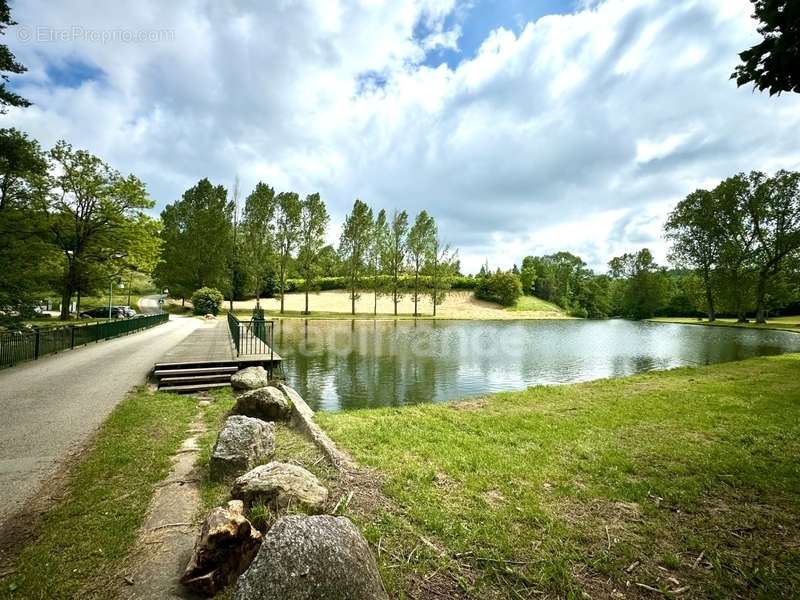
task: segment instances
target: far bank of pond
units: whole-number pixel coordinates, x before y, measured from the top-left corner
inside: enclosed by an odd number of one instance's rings
[[[438,402],[501,391],[521,390],[537,384],[566,384],[684,366],[705,365],[789,352],[800,352],[800,337],[792,332],[615,320],[599,321],[571,320],[529,321],[423,321],[305,320],[290,319],[276,321],[275,346],[284,358],[284,370],[289,381],[316,410],[332,410]]]

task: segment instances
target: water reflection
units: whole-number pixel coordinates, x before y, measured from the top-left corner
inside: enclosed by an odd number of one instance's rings
[[[511,322],[439,321],[311,321],[289,320],[277,322],[275,337],[277,349],[284,358],[284,369],[289,380],[315,409],[331,410],[444,401],[487,392],[522,389],[531,385],[569,383],[688,365],[702,365],[800,350],[800,335],[787,332],[620,321],[521,321]]]

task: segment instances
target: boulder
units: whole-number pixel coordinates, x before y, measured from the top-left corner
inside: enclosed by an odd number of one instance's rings
[[[235,480],[231,494],[233,498],[240,499],[248,506],[260,501],[279,510],[290,506],[302,508],[309,512],[315,513],[321,511],[327,498],[328,492],[313,474],[300,466],[274,461],[264,465],[258,466]]]
[[[227,418],[222,429],[219,434],[210,459],[210,475],[213,480],[220,480],[225,478],[242,474],[268,459],[273,455],[275,447],[274,430],[274,425],[262,420],[241,415],[235,415]]]
[[[269,382],[268,374],[266,370],[260,366],[249,367],[239,370],[231,376],[231,384],[234,389],[239,390],[251,390],[267,386]]]
[[[322,516],[287,516],[278,520],[265,537],[259,552],[247,571],[239,578],[233,600],[265,600],[269,599],[296,600],[324,599],[329,600],[389,600],[384,588],[373,557],[366,541],[360,532],[350,520],[344,517]]]
[[[269,386],[251,390],[242,394],[238,397],[232,412],[236,414],[240,414],[265,420],[283,420],[288,419],[292,408],[292,403],[280,389]]]
[[[243,515],[243,502],[234,500],[229,502],[226,507],[218,507],[212,510],[207,517],[196,540],[191,558],[181,579],[182,583],[197,593],[212,596],[231,583],[248,568],[262,543],[262,536]]]

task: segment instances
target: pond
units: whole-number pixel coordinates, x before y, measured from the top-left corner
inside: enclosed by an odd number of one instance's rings
[[[691,365],[706,365],[758,356],[800,351],[800,334],[789,332],[613,320],[601,321],[572,320],[532,321],[370,321],[289,319],[276,321],[275,346],[284,359],[283,368],[289,382],[316,410],[333,410],[447,401],[492,392],[524,389],[535,384],[563,384]]]

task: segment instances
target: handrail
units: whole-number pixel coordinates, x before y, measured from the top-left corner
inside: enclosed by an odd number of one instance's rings
[[[233,313],[228,312],[227,317],[230,333],[236,352],[237,356],[246,355],[269,355],[270,362],[274,361],[274,321],[261,319],[253,319],[241,322]]]

